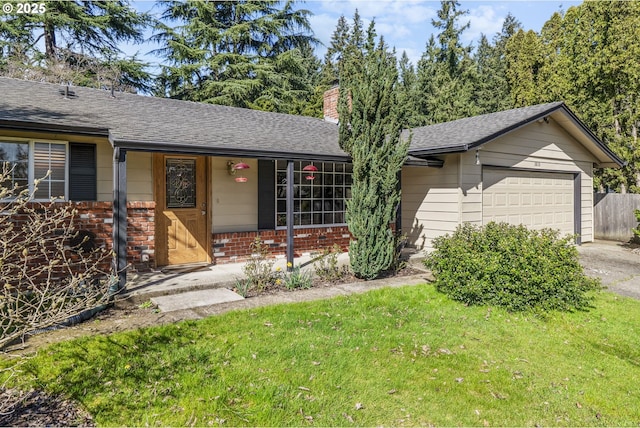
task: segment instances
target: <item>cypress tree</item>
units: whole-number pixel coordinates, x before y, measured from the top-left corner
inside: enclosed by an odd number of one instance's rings
[[[341,146],[352,156],[353,168],[352,198],[347,202],[347,224],[353,236],[349,250],[351,266],[355,276],[366,279],[372,279],[393,268],[398,259],[397,240],[390,226],[395,219],[397,208],[400,201],[400,191],[398,187],[398,177],[408,151],[409,141],[401,141],[402,113],[397,100],[398,73],[394,53],[389,53],[382,37],[377,45],[373,21],[370,26],[360,55],[348,56],[340,72],[339,127]]]

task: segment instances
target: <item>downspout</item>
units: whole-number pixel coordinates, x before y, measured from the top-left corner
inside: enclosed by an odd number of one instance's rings
[[[462,187],[463,183],[462,184],[463,178],[463,154],[458,154],[458,224],[461,225],[463,216],[463,197],[464,199]]]
[[[117,291],[120,292],[125,288],[126,281],[127,251],[126,247],[127,237],[127,201],[126,178],[126,150],[119,147],[114,147],[113,170],[113,208],[112,212],[113,220],[113,231],[112,238],[114,255],[113,270],[114,275],[118,277],[117,286]]]
[[[291,159],[287,161],[286,184],[286,213],[287,235],[287,248],[286,252],[287,262],[287,271],[291,272],[293,270],[294,252],[294,218],[293,213],[294,181],[294,163]]]

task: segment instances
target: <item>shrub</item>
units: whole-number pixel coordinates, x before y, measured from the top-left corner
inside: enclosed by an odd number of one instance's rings
[[[0,246],[0,352],[29,333],[80,320],[87,311],[107,304],[117,289],[112,275],[104,269],[112,258],[108,248],[94,248],[76,224],[77,212],[72,204],[52,200],[48,203],[34,202],[34,196],[39,180],[35,181],[33,190],[11,184],[13,170],[7,162],[0,162]]]
[[[246,281],[243,285],[245,293],[251,288],[254,287],[261,291],[273,283],[275,279],[272,269],[274,262],[274,260],[267,259],[268,253],[268,245],[264,244],[259,236],[256,236],[254,240],[250,245],[250,249],[252,254],[251,259],[244,264],[243,271],[246,277]]]
[[[332,248],[326,248],[314,264],[315,275],[322,280],[331,282],[341,280],[348,272],[348,268],[345,266],[338,266],[338,257],[342,252],[340,247],[338,244],[334,244]]]
[[[541,310],[571,310],[588,308],[594,296],[589,292],[600,289],[599,280],[587,277],[579,263],[577,249],[572,243],[573,236],[559,238],[559,232],[548,229],[537,231],[530,230],[524,227],[492,222],[483,227],[466,224],[461,226],[452,234],[437,238],[433,242],[435,250],[423,262],[434,273],[436,289],[453,299],[471,305],[492,305],[505,307],[508,311]]]
[[[640,223],[637,227],[632,229],[632,231],[634,235],[634,237],[632,237],[632,242],[639,243],[640,243]],[[635,209],[637,210],[634,210],[634,215],[636,219],[636,221],[640,222],[640,210]]]

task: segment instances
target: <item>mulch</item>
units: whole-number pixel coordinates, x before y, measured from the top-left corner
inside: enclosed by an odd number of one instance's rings
[[[2,388],[0,392],[0,405],[2,409],[0,416],[0,426],[25,427],[48,427],[57,426],[80,427],[92,427],[96,426],[90,415],[76,403],[58,396],[52,396],[41,390],[32,390],[27,392]]]

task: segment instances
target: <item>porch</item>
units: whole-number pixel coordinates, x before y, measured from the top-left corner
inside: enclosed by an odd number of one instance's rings
[[[125,292],[121,298],[132,304],[139,305],[157,297],[172,296],[185,293],[222,288],[233,289],[237,280],[246,278],[243,269],[246,262],[240,263],[229,263],[216,265],[208,264],[198,264],[186,265],[175,268],[166,268],[151,272],[130,273],[126,286]],[[313,263],[315,255],[306,254],[302,256],[294,258],[294,266],[299,266],[303,272],[315,273]],[[287,259],[282,257],[274,260],[273,270],[279,269],[283,272],[287,270]],[[338,262],[341,267],[349,264],[349,258],[348,253],[343,253],[338,256]],[[199,301],[194,301],[192,307],[202,306]]]

